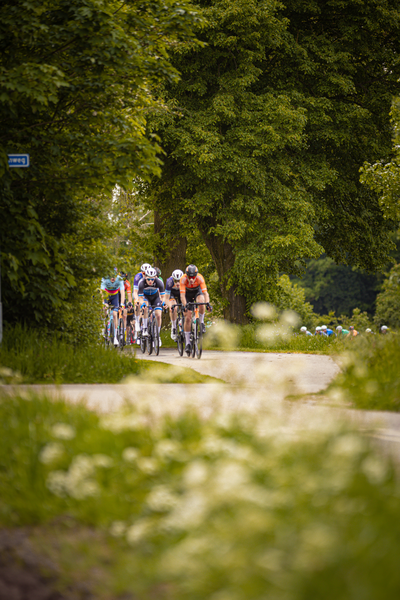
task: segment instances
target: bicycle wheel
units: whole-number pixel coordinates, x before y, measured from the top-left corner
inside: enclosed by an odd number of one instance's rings
[[[192,321],[191,339],[192,345],[191,354],[192,358],[194,358],[196,353],[196,348],[197,342],[196,333],[195,322]]]
[[[138,332],[138,334],[140,338],[140,348],[142,353],[144,354],[146,350],[146,339],[143,335],[143,320],[141,317],[139,322],[140,324],[140,332]]]
[[[153,345],[152,332],[151,321],[150,316],[148,322],[147,331],[148,335],[146,339],[146,348],[148,355],[151,355],[153,350]]]
[[[199,320],[200,319],[196,319],[195,327],[196,331],[196,353],[197,359],[200,359],[202,354],[202,331],[201,324]]]
[[[114,344],[115,331],[114,328],[114,322],[113,317],[112,320],[110,322],[109,334],[110,346],[112,347]]]
[[[118,336],[118,342],[119,348],[123,349],[123,348],[125,344],[125,333],[124,322],[122,318],[121,317],[119,321]]]
[[[157,356],[159,355],[159,330],[156,318],[154,316],[154,319],[152,325],[152,335],[154,346],[154,351]]]
[[[177,318],[177,346],[179,355],[181,356],[183,355],[184,347],[184,337],[183,324],[182,317]]]

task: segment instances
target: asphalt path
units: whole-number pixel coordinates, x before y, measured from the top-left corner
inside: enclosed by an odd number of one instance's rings
[[[97,384],[46,386],[19,386],[20,392],[28,389],[66,398],[72,403],[83,402],[91,409],[104,413],[114,412],[126,404],[133,404],[141,409],[149,410],[155,415],[179,413],[189,407],[196,409],[206,418],[214,412],[250,411],[270,415],[275,426],[286,435],[294,435],[312,430],[328,428],[340,422],[350,423],[370,436],[382,448],[393,455],[400,464],[400,415],[395,413],[353,410],[329,393],[318,396],[313,395],[324,390],[341,370],[331,357],[324,355],[315,355],[272,353],[204,351],[201,359],[180,357],[176,349],[161,348],[159,356],[143,354],[136,350],[136,358],[171,364],[171,368],[186,366],[203,374],[219,378],[224,383],[186,384],[157,383],[157,373],[152,372],[150,381],[148,374],[119,385]],[[9,393],[13,390],[12,386],[1,386],[3,393]]]

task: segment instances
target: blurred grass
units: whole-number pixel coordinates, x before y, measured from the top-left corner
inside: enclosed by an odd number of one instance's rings
[[[0,383],[49,384],[58,384],[83,383],[87,384],[106,383],[119,383],[129,377],[146,376],[160,383],[200,383],[214,381],[211,377],[201,375],[186,366],[173,368],[165,365],[135,358],[135,351],[128,348],[124,352],[112,347],[107,349],[100,345],[90,345],[74,346],[58,336],[45,335],[36,330],[32,330],[22,326],[17,326],[4,332],[3,342],[0,346]],[[142,353],[137,346],[136,352]]]
[[[4,527],[35,525],[35,545],[51,548],[49,529],[53,523],[65,523],[54,530],[54,554],[64,573],[66,587],[70,578],[94,578],[95,598],[135,597],[174,600],[226,599],[233,600],[306,600],[317,597],[326,600],[397,599],[400,586],[400,572],[398,568],[400,487],[390,460],[377,454],[364,435],[330,422],[303,435],[290,435],[266,414],[216,414],[206,421],[189,410],[178,416],[152,416],[150,409],[126,407],[123,412],[100,417],[84,408],[32,395],[26,396],[0,397],[0,524]]]
[[[338,359],[343,371],[330,387],[329,392],[331,396],[337,400],[343,399],[347,402],[351,402],[354,407],[367,410],[400,411],[400,336],[394,333],[383,336],[376,335],[365,337],[356,337],[347,347],[347,351]]]

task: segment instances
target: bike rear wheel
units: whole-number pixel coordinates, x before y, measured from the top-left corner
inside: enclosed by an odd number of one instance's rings
[[[114,326],[114,320],[112,319],[110,323],[109,334],[109,338],[111,347],[113,346],[114,342],[115,333]]]
[[[157,356],[159,355],[159,330],[156,318],[154,318],[152,325],[152,335],[154,346],[154,351]]]

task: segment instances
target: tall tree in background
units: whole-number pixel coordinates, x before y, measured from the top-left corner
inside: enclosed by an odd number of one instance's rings
[[[3,277],[3,298],[6,320],[41,320],[67,300],[76,281],[70,258],[70,243],[77,243],[76,233],[82,232],[82,255],[84,259],[89,227],[82,228],[82,222],[99,216],[99,204],[86,200],[106,191],[110,197],[115,183],[130,185],[134,175],[145,179],[160,172],[159,147],[155,138],[146,134],[146,114],[158,107],[148,89],[166,79],[171,83],[179,77],[168,58],[168,49],[183,40],[193,39],[192,27],[197,18],[184,0],[125,1],[107,0],[3,0],[0,9],[0,147],[1,254]],[[31,165],[29,169],[8,169],[7,153],[30,153]],[[101,228],[93,228],[92,236],[101,236]],[[74,264],[85,262],[74,257]]]
[[[159,212],[166,231],[183,237],[188,228],[195,226],[200,230],[214,260],[227,304],[226,316],[234,321],[243,322],[246,306],[262,298],[274,299],[279,272],[300,274],[306,257],[316,257],[323,251],[336,260],[372,270],[382,267],[387,259],[391,222],[385,221],[376,195],[359,183],[359,168],[364,161],[390,152],[390,127],[387,116],[392,97],[398,88],[400,37],[400,11],[396,1],[360,3],[356,1],[322,0],[277,2],[258,0],[198,0],[209,25],[198,35],[207,45],[202,48],[185,47],[174,55],[174,65],[182,74],[182,81],[163,87],[162,98],[170,110],[170,114],[154,120],[153,126],[161,137],[166,154],[161,179],[153,179],[146,191],[147,201]]]

